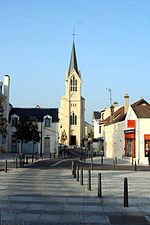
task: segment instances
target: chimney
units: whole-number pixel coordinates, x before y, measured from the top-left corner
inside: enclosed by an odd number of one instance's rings
[[[124,114],[126,114],[128,110],[129,106],[129,98],[128,94],[125,94],[124,97]]]
[[[114,114],[114,105],[111,105],[110,110],[110,122],[114,121],[113,120]]]
[[[5,75],[4,78],[4,95],[6,98],[5,112],[5,116],[8,121],[9,109],[9,96],[10,82],[10,76],[9,75]]]

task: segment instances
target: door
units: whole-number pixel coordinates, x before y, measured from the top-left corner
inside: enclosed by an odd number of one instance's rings
[[[70,145],[76,145],[76,136],[75,135],[71,135],[70,138]]]

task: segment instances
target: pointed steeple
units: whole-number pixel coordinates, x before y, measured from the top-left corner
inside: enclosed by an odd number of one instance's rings
[[[74,68],[76,72],[79,73],[78,70],[77,60],[76,56],[75,45],[73,40],[73,43],[71,55],[70,63],[69,70],[69,75]]]

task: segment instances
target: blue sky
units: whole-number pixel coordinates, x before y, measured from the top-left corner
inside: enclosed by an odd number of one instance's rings
[[[72,33],[74,28],[76,33],[75,42],[78,64],[82,77],[83,82],[82,95],[86,100],[86,120],[91,123],[92,111],[108,107],[109,103],[109,93],[105,88],[110,88],[112,92],[112,99],[122,105],[124,94],[128,93],[131,103],[142,97],[150,101],[150,0],[54,0],[12,0],[0,0],[0,79],[2,80],[4,74],[9,74],[11,79],[10,100],[13,106],[18,107],[34,107],[38,104],[42,107],[59,107],[60,101],[60,97],[65,94],[65,75],[69,65],[72,43]]]

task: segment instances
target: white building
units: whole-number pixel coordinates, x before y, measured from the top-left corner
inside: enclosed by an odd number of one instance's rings
[[[49,156],[55,153],[57,156],[58,152],[58,109],[56,108],[42,108],[36,107],[38,108],[11,108],[9,116],[9,152],[19,153],[21,150],[21,145],[22,144],[17,141],[15,136],[14,133],[16,130],[16,125],[19,120],[24,119],[32,121],[36,121],[38,124],[39,131],[41,139],[40,142],[35,144],[34,149],[33,146],[33,142],[23,143],[22,153],[28,153],[32,154],[37,153],[41,155]]]
[[[103,121],[108,117],[110,116],[111,112],[111,108],[105,108],[107,109],[103,109],[99,111],[94,111],[92,117],[93,124],[94,128],[94,138],[97,138],[102,137],[105,135],[103,134],[104,126]],[[114,108],[114,112],[117,111],[120,107],[117,102],[114,102],[113,105]]]
[[[4,82],[0,82],[0,102],[1,108],[0,110],[1,116],[5,118],[6,120],[6,122],[8,122],[10,107],[11,107],[9,103],[9,97],[10,83],[10,79],[9,75],[4,75]],[[0,134],[0,150],[4,152],[7,152],[8,150],[8,134]]]
[[[104,144],[104,153],[106,157],[112,158],[116,157],[121,159],[124,157],[130,160],[133,158],[137,163],[146,164],[148,163],[147,156],[147,152],[150,147],[150,104],[143,99],[141,99],[129,106],[129,96],[125,94],[124,99],[124,106],[115,111],[113,107],[111,107],[111,115],[104,120],[100,121],[100,125],[104,126],[103,132]]]

